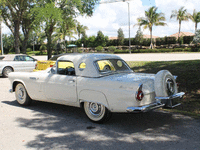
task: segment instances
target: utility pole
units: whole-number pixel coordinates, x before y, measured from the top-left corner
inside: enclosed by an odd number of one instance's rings
[[[130,13],[129,2],[127,2],[128,6],[128,17],[129,31],[129,53],[131,53],[131,45],[130,32]],[[124,0],[124,1],[125,1],[126,0]]]
[[[4,54],[3,50],[3,46],[2,33],[2,21],[0,17],[0,46],[1,44],[0,54],[3,55]]]
[[[131,45],[130,32],[130,13],[129,2],[127,2],[128,6],[128,22],[129,30],[128,28],[129,32],[129,53],[131,53]],[[112,3],[117,2],[122,2],[131,1],[129,0],[101,0],[102,1],[98,4]]]

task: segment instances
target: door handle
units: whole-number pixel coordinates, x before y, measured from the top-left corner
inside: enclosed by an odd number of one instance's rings
[[[71,82],[75,82],[75,80],[73,79],[71,79],[67,81]]]

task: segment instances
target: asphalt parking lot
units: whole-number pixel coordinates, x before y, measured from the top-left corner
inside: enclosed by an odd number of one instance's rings
[[[187,116],[174,113],[171,113],[160,110],[139,114],[113,114],[113,115],[110,121],[104,124],[95,124],[89,121],[82,110],[78,108],[47,103],[34,101],[30,107],[20,107],[16,101],[14,92],[9,94],[10,84],[8,79],[0,77],[0,146],[0,150],[17,150],[38,149],[45,150],[54,149],[58,150],[62,149],[91,150],[95,149],[96,150],[106,149],[110,150],[117,149],[152,150],[158,149],[161,150],[195,150],[200,149],[200,121]]]

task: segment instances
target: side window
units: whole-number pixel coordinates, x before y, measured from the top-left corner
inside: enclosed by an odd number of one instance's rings
[[[25,56],[17,55],[19,56],[15,56],[14,61],[25,61]]]
[[[57,69],[57,73],[61,75],[68,75],[75,76],[75,70],[73,62],[69,61],[58,61]]]
[[[28,56],[25,56],[25,61],[34,61],[34,59]]]
[[[20,60],[19,56],[15,56],[14,61],[20,61],[19,58]]]

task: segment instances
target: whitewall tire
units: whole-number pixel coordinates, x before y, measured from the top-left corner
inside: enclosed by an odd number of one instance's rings
[[[27,92],[23,84],[19,83],[19,85],[18,83],[15,89],[15,94],[17,102],[21,105],[30,105],[31,101],[32,101]]]
[[[84,102],[84,109],[85,113],[90,120],[97,123],[103,123],[109,120],[111,116],[111,113],[104,105],[92,102]]]

